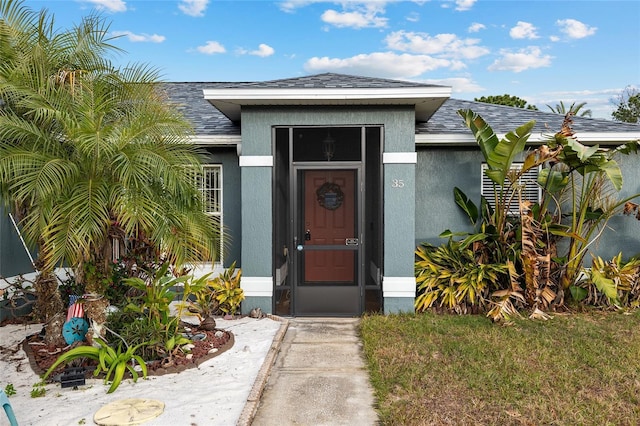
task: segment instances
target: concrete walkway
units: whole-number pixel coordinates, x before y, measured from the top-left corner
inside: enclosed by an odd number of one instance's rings
[[[259,403],[252,425],[256,426],[283,425],[376,425],[378,420],[373,406],[374,402],[373,392],[365,366],[362,351],[362,347],[357,330],[359,319],[347,318],[297,318],[289,320],[289,326],[281,345]]]

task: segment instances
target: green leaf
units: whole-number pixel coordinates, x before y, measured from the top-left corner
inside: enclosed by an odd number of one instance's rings
[[[485,161],[489,162],[489,157],[493,152],[499,141],[493,130],[484,120],[481,116],[468,109],[462,109],[457,111],[459,116],[463,118],[465,124],[472,132],[483,154]]]
[[[604,294],[610,302],[617,303],[617,288],[615,282],[611,279],[605,277],[601,272],[596,269],[591,269],[591,279],[594,284],[598,290]]]
[[[575,301],[579,302],[586,298],[587,294],[588,294],[587,290],[581,287],[573,285],[572,284],[569,288],[570,293],[572,297]]]
[[[572,137],[565,137],[566,145],[570,147],[572,151],[576,154],[578,158],[581,162],[585,162],[598,152],[600,146],[596,145],[589,147],[582,144],[576,139]]]
[[[488,236],[488,234],[484,233],[476,233],[478,234],[473,234],[468,237],[464,239],[460,242],[460,248],[463,249],[467,248],[469,246],[475,242],[485,240]]]
[[[450,238],[456,236],[466,236],[470,234],[467,232],[452,232],[452,231],[448,229],[439,234],[439,238]]]
[[[609,160],[599,165],[599,170],[604,171],[609,179],[616,190],[621,191],[623,183],[623,178],[621,170],[619,166],[615,160]]]
[[[569,176],[562,172],[554,170],[548,168],[544,168],[540,170],[537,178],[537,182],[543,189],[552,194],[556,193],[568,185],[569,181]]]
[[[516,157],[523,152],[530,134],[531,130],[534,126],[536,122],[533,120],[520,126],[513,131],[506,134],[504,139],[500,140],[494,151],[490,155],[487,161],[491,169],[500,171],[501,175],[501,179],[495,183],[502,185],[511,166]],[[527,171],[522,169],[521,173]]]
[[[466,213],[469,218],[472,225],[476,223],[478,219],[478,209],[476,205],[468,198],[460,188],[454,186],[454,196],[456,204]]]

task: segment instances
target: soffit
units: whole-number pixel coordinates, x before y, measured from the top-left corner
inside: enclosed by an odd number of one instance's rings
[[[253,88],[212,88],[203,90],[204,98],[233,122],[240,121],[242,106],[387,106],[410,105],[415,107],[416,121],[427,121],[451,95],[451,89],[447,87],[434,86],[430,87],[371,88],[277,88],[273,89]]]

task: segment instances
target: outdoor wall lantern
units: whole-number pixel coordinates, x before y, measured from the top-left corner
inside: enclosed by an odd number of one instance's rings
[[[328,162],[329,161],[333,158],[335,151],[335,141],[332,137],[330,133],[330,131],[329,130],[326,137],[322,142],[322,147],[323,153]]]

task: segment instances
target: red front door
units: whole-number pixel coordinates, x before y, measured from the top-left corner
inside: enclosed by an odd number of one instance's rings
[[[346,246],[347,240],[355,238],[355,181],[355,170],[306,170],[304,184],[304,204],[305,246]],[[338,250],[322,250],[322,247],[316,247],[320,250],[312,250],[306,251],[304,281],[308,283],[319,282],[352,283],[354,279],[355,252]]]

